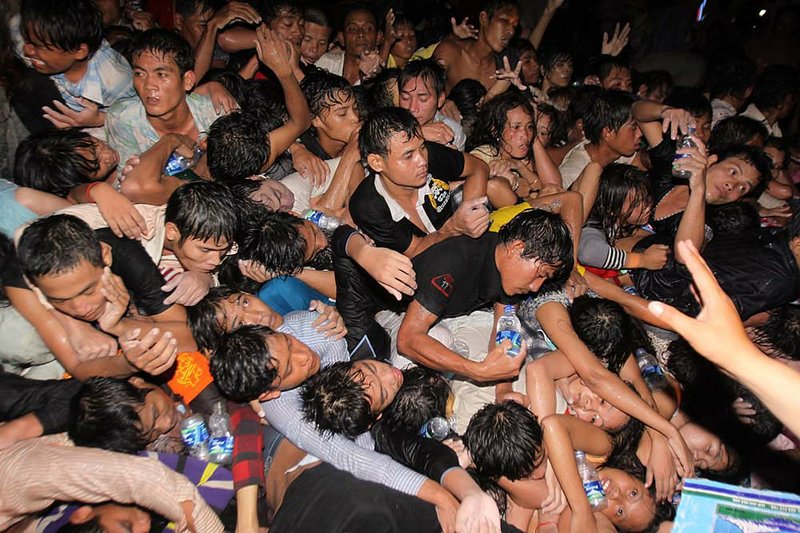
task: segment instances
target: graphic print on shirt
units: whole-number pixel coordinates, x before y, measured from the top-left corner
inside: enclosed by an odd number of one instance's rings
[[[454,279],[450,273],[434,277],[431,281],[432,285],[440,292],[446,297],[449,298],[452,294],[454,286]]]
[[[450,188],[448,183],[433,177],[429,173],[429,184],[430,192],[428,196],[431,206],[435,209],[437,213],[441,213],[444,208],[450,200],[451,193]]]

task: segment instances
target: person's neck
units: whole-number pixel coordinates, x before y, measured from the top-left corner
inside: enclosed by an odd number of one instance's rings
[[[190,134],[194,128],[194,119],[185,97],[182,102],[173,110],[163,115],[156,117],[148,116],[147,119],[160,138],[169,133],[180,133],[191,137]]]
[[[744,103],[744,100],[733,95],[728,94],[718,99],[728,104],[738,111]]]
[[[489,61],[489,60],[494,61],[497,54],[489,45],[484,36],[481,32],[477,40],[469,41],[465,46],[467,52],[475,58],[482,62]]]
[[[396,67],[401,69],[408,63],[409,59],[405,58],[401,58],[396,56],[393,56],[396,66]]]
[[[80,82],[88,71],[88,58],[84,60],[77,61],[66,71],[63,74],[66,80],[71,83],[76,83]]]
[[[351,85],[358,81],[360,79],[359,66],[359,60],[358,56],[352,56],[346,52],[344,54],[344,63],[342,75]]]
[[[545,100],[547,98],[549,90],[553,87],[553,85],[546,77],[542,80],[541,85],[541,91],[544,96]]]
[[[327,154],[332,158],[338,157],[341,153],[346,145],[346,143],[332,138],[325,134],[317,130],[317,138],[320,145]]]
[[[415,204],[419,194],[420,188],[397,185],[381,173],[380,176],[381,183],[390,196],[399,203],[404,204],[413,201]]]
[[[777,122],[780,116],[780,109],[775,109],[763,110],[759,109],[762,113],[766,119],[770,126],[774,126]]]
[[[621,155],[615,151],[606,144],[602,142],[596,145],[590,142],[586,146],[586,151],[592,161],[597,163],[604,167],[616,161]]]

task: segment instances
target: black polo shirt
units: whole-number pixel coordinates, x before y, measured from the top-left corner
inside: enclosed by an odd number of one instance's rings
[[[505,294],[502,288],[501,277],[495,261],[495,250],[497,246],[498,237],[496,233],[487,232],[478,239],[462,236],[447,239],[425,250],[413,259],[418,285],[414,300],[427,310],[440,318],[447,318],[466,315],[475,310],[489,306],[497,302],[504,304],[514,304],[519,300]]]
[[[389,248],[402,253],[410,246],[413,236],[422,237],[439,229],[453,214],[449,182],[460,180],[464,169],[464,153],[436,143],[425,142],[428,152],[428,181],[420,190],[419,202],[421,209],[420,216],[427,227],[421,228],[411,222],[396,201],[387,194],[378,175],[371,175],[364,179],[351,197],[349,205],[350,214],[359,229],[375,241],[376,246]]]
[[[142,315],[151,316],[159,314],[169,309],[170,305],[163,303],[170,294],[160,289],[166,283],[157,266],[139,241],[117,237],[107,228],[95,230],[96,238],[110,246],[112,254],[111,272],[121,278],[135,306]],[[28,285],[25,280],[15,253],[7,259],[3,274],[2,285],[11,287],[29,289]]]

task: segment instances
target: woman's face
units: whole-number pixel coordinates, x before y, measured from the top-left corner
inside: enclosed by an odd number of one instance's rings
[[[540,142],[547,148],[550,144],[552,129],[552,120],[551,115],[544,113],[539,113],[536,122],[536,135]]]
[[[573,72],[573,65],[571,59],[564,59],[556,62],[549,70],[545,72],[545,78],[551,85],[562,88],[568,86]]]
[[[726,446],[718,437],[697,424],[690,422],[681,427],[679,430],[691,452],[694,460],[695,467],[705,470],[718,471],[726,470],[730,463],[730,455]]]
[[[643,531],[653,520],[655,516],[655,499],[641,481],[621,470],[613,468],[604,468],[598,471],[600,480],[607,498],[608,504],[601,512],[617,527],[629,531]]]
[[[629,416],[604,400],[588,388],[580,378],[576,377],[569,382],[568,388],[570,413],[582,420],[608,431],[616,431],[625,426],[630,420]]]
[[[622,214],[629,213],[624,223],[629,225],[640,226],[646,224],[650,218],[652,210],[652,203],[649,199],[644,201],[640,201],[631,209],[632,205],[636,202],[638,196],[635,190],[630,190],[627,195],[622,208]]]
[[[771,171],[772,179],[779,179],[785,172],[786,153],[773,146],[764,147],[764,152],[769,156],[772,166]]]
[[[755,188],[759,182],[759,174],[753,165],[738,157],[730,157],[710,166],[706,175],[706,201],[713,205],[721,205],[733,202],[741,198]]]
[[[532,117],[521,107],[516,107],[507,112],[506,117],[506,121],[501,138],[501,151],[508,156],[512,158],[519,159],[525,158],[529,153],[534,134],[534,126]]]
[[[401,25],[396,27],[397,41],[391,46],[391,54],[396,57],[407,60],[413,55],[417,47],[417,39],[415,29],[409,25]]]

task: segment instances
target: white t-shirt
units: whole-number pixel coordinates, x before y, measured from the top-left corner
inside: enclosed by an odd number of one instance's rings
[[[559,167],[562,179],[562,186],[567,190],[577,180],[581,173],[592,160],[586,150],[586,146],[590,141],[584,140],[571,149],[567,154]],[[634,156],[618,158],[615,162],[618,163],[631,164],[635,158],[635,153]]]

